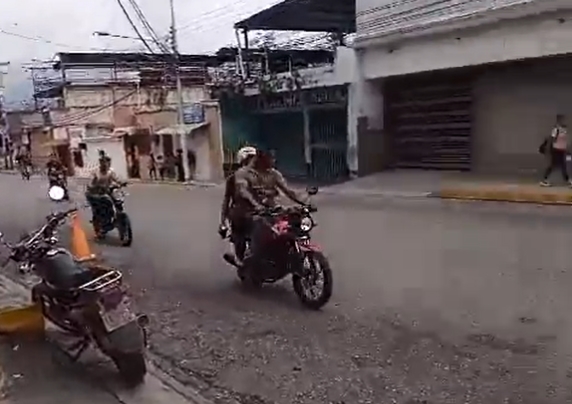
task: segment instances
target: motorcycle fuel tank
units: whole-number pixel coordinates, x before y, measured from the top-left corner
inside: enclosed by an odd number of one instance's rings
[[[76,288],[92,279],[92,272],[87,268],[82,266],[74,260],[70,253],[62,249],[55,249],[49,251],[38,261],[34,263],[35,268],[37,275],[53,286],[59,289],[66,290]]]

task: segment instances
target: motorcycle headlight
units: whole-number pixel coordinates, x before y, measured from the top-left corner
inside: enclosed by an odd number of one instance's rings
[[[312,228],[314,224],[313,223],[312,219],[309,217],[305,217],[301,219],[300,225],[300,229],[305,232],[309,232]]]
[[[124,199],[124,193],[119,189],[114,189],[112,193],[112,197],[117,200],[121,200]]]

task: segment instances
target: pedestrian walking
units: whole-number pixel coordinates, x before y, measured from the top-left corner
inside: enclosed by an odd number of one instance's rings
[[[151,180],[157,180],[157,170],[156,161],[153,153],[150,153],[149,155],[148,168],[149,176]]]
[[[540,184],[542,186],[550,186],[549,178],[552,172],[555,168],[559,168],[561,172],[563,179],[568,185],[572,185],[568,174],[567,165],[567,152],[569,143],[566,124],[565,123],[565,116],[560,114],[556,116],[556,121],[553,129],[551,133],[540,146],[539,151],[543,154],[547,155],[549,160],[548,165],[545,171],[543,179]]]

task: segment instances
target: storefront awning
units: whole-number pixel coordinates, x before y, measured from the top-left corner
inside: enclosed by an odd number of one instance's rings
[[[183,125],[177,125],[166,127],[161,129],[156,132],[157,135],[184,135],[191,134],[192,132],[209,124],[207,121],[202,123]]]

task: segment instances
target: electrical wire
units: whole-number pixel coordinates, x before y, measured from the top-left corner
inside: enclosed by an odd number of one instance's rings
[[[160,50],[161,52],[166,53],[170,53],[170,49],[160,40],[158,35],[148,21],[143,12],[135,0],[128,0],[135,12],[139,20],[150,37]]]
[[[116,0],[126,18],[134,31],[138,37],[145,46],[149,51],[151,53],[155,53],[142,35],[123,4],[121,0]]]
[[[2,29],[0,29],[0,33],[5,35],[27,40],[38,42],[42,42],[48,44],[65,48],[78,50],[81,49],[85,50],[85,47],[81,47],[62,43],[56,42],[46,38],[38,36],[30,36]],[[87,49],[97,51],[102,51],[102,48],[94,48],[90,47]]]

